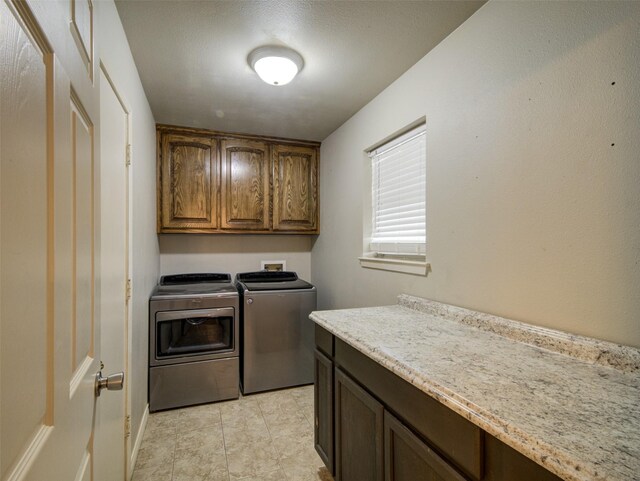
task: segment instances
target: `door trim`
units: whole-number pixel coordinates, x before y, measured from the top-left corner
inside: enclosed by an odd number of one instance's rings
[[[131,165],[129,161],[132,155],[132,116],[131,111],[112,78],[105,63],[100,59],[99,66],[100,70],[109,84],[122,108],[126,118],[126,143],[127,147],[126,158],[126,184],[125,188],[126,196],[126,217],[125,221],[126,229],[126,245],[125,262],[128,282],[133,279],[131,258],[132,240],[132,230],[131,226],[132,212],[132,206],[130,201],[132,198]],[[124,339],[126,372],[123,390],[125,398],[125,420],[130,418],[132,410],[131,387],[131,379],[132,367],[130,354],[132,350],[132,303],[134,287],[131,283],[129,293],[125,293],[126,311]],[[132,475],[134,466],[132,459],[131,433],[129,427],[129,435],[125,435],[124,445],[125,473],[126,479],[130,479]]]

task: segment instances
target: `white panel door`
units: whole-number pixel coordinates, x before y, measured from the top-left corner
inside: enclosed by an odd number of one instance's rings
[[[52,94],[48,77],[52,74],[51,59],[22,23],[21,16],[2,1],[0,7],[0,327],[1,343],[0,352],[0,475],[4,481],[20,466],[16,464],[30,447],[34,448],[42,444],[50,434],[53,417],[53,384],[48,368],[52,359],[51,331],[53,319],[52,291],[50,285],[51,232],[50,219],[52,207],[49,197],[50,184],[47,133],[48,116],[47,101]]]
[[[17,0],[0,0],[0,434],[0,480],[77,481],[94,479],[94,440],[99,434],[95,415],[100,403],[94,393],[94,379],[100,363],[100,173],[94,127],[99,120],[96,105],[97,93],[92,80],[93,6],[91,0],[25,3]],[[72,30],[80,30],[85,52],[80,52]],[[39,10],[35,16],[29,6]],[[121,398],[123,393],[108,393]],[[81,7],[82,15],[73,12]]]

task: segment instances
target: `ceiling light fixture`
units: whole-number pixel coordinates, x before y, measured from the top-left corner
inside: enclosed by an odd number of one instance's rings
[[[271,85],[280,86],[288,84],[303,67],[304,63],[300,54],[293,50],[286,47],[278,46],[265,46],[254,49],[248,56],[248,62],[251,67],[263,81]]]

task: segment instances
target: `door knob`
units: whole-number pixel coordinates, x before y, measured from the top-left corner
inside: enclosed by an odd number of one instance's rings
[[[95,383],[95,395],[99,398],[102,389],[113,390],[122,390],[124,381],[124,372],[115,373],[106,377],[102,377],[102,371],[100,371],[96,374]]]

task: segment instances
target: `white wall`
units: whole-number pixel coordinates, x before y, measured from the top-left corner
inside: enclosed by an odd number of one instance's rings
[[[296,271],[301,278],[309,281],[311,273],[311,236],[293,235],[229,235],[192,235],[173,234],[160,236],[161,274],[167,274],[193,272],[228,272],[234,275],[239,272],[243,272],[260,270],[262,260],[285,260],[287,270]]]
[[[130,373],[131,417],[132,446],[134,445],[147,403],[148,337],[148,298],[159,277],[159,251],[155,218],[155,175],[156,156],[155,149],[155,122],[137,72],[123,28],[114,3],[100,1],[99,6],[97,33],[101,39],[99,56],[130,112],[131,123],[132,167],[131,179],[133,184],[131,201],[132,211],[132,297],[133,313],[131,335],[132,349],[130,353],[132,369]]]
[[[640,62],[640,2],[489,2],[425,57],[323,142],[321,153],[321,233],[312,250],[312,281],[318,285],[320,309],[395,303],[396,295],[404,292],[536,324],[640,347]],[[363,150],[422,116],[427,118],[428,191],[427,200],[428,258],[433,267],[427,278],[360,268],[357,258],[362,250],[363,199],[367,190]]]

